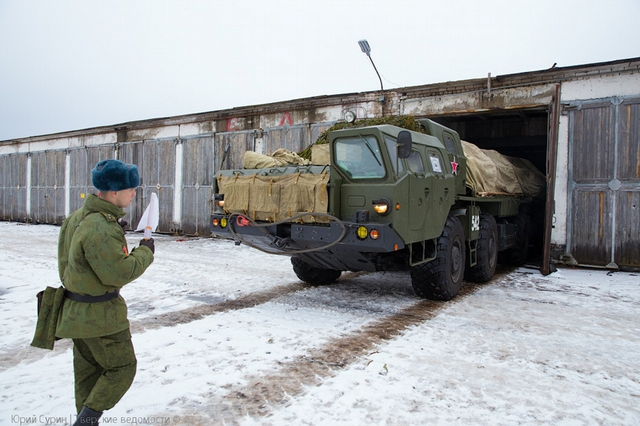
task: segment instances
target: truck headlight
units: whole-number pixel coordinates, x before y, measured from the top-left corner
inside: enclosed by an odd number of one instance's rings
[[[224,194],[215,194],[214,199],[215,204],[218,206],[222,208],[224,207]]]
[[[374,211],[380,215],[385,215],[389,213],[391,209],[391,204],[389,200],[385,198],[381,198],[372,201]]]

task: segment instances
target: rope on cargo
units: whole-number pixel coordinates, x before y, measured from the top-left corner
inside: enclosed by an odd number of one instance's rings
[[[308,253],[327,249],[339,243],[343,239],[347,232],[346,227],[340,219],[328,213],[323,213],[317,212],[315,213],[302,213],[276,222],[272,222],[261,224],[256,222],[245,215],[237,213],[229,215],[229,228],[234,237],[239,241],[253,248],[268,254],[282,255],[286,255]],[[311,216],[326,217],[338,223],[341,228],[341,233],[335,241],[320,247],[307,249],[287,251],[283,248],[278,251],[272,251],[266,250],[251,243],[239,236],[234,229],[235,217],[242,217],[249,221],[251,225],[260,228],[266,228],[272,226],[276,226],[284,223],[291,222],[297,219],[306,216]],[[264,231],[266,237],[271,239],[272,235],[268,232]]]

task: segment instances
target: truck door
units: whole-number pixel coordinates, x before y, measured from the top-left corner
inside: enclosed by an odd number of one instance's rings
[[[407,161],[409,176],[409,220],[410,230],[415,231],[421,230],[425,222],[427,211],[427,203],[430,196],[430,192],[432,176],[425,174],[425,168],[422,157],[418,151],[414,150],[411,154]]]
[[[412,156],[406,161],[411,172],[409,177],[410,197],[409,209],[410,221],[410,230],[415,231],[422,231],[422,239],[434,238],[439,236],[442,226],[440,219],[441,215],[438,210],[442,208],[442,200],[444,192],[443,184],[445,171],[441,155],[436,151],[429,150],[425,153],[427,158],[423,159],[423,154],[417,151],[413,151]]]

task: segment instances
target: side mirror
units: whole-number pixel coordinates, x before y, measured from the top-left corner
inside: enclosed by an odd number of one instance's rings
[[[408,131],[404,130],[399,132],[397,140],[397,154],[398,158],[409,158],[411,154],[412,150],[412,140],[411,133]]]

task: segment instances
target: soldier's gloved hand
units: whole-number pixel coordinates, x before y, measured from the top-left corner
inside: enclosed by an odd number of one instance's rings
[[[125,229],[128,224],[128,222],[122,219],[118,219],[118,223],[122,228],[123,232],[126,233],[126,229]]]
[[[154,240],[153,238],[147,239],[149,240],[143,239],[141,240],[139,245],[148,247],[152,252],[153,253],[155,253],[155,245]]]

